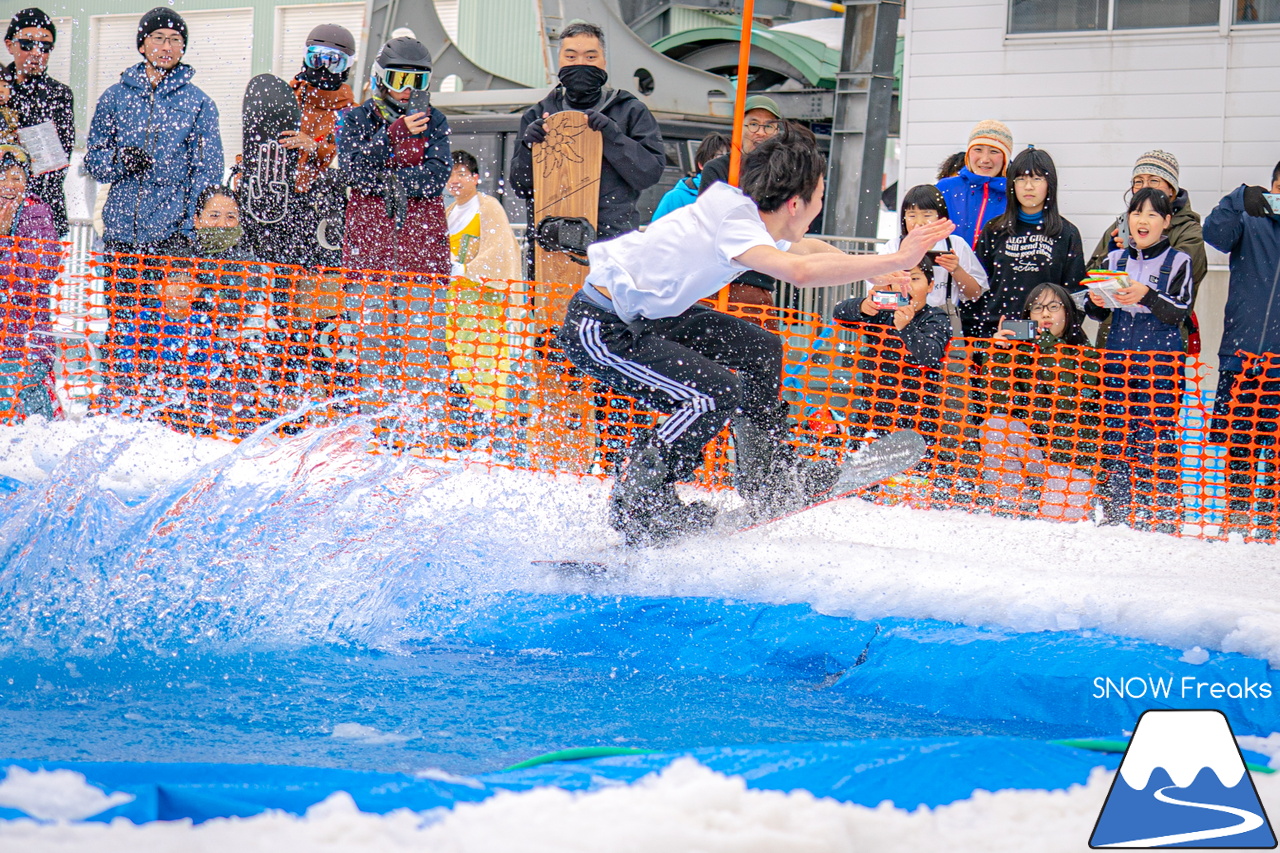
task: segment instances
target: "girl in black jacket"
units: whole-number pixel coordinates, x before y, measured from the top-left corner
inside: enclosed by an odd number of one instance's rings
[[[1009,171],[1007,212],[986,225],[974,250],[989,274],[990,288],[980,299],[959,306],[965,335],[969,337],[992,337],[998,329],[1000,317],[1020,315],[1028,295],[1035,286],[1047,281],[1061,284],[1072,294],[1078,291],[1085,272],[1083,249],[1079,230],[1058,212],[1058,178],[1052,158],[1042,150],[1032,148],[1024,151],[1014,159]]]

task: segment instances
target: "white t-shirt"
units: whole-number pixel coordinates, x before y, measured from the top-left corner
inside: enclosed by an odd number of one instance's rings
[[[956,254],[960,267],[973,276],[984,291],[989,290],[989,281],[987,273],[971,247],[962,237],[952,234],[949,238],[951,248],[947,248],[947,238],[934,245],[933,250]],[[951,274],[940,265],[935,264],[933,287],[926,300],[928,305],[935,307],[943,307],[947,300],[947,288],[951,281]],[[899,250],[902,237],[898,236],[881,245],[878,254],[888,254]],[[955,284],[952,295],[955,303],[971,301]]]
[[[586,282],[609,290],[617,314],[628,323],[640,318],[658,319],[680,315],[700,300],[712,296],[748,267],[732,259],[757,246],[772,246],[786,252],[791,242],[774,240],[767,230],[755,203],[738,188],[719,182],[693,202],[651,223],[644,232],[631,232],[608,241],[593,244],[587,249],[591,267]]]
[[[458,233],[469,225],[479,212],[480,200],[480,194],[476,193],[468,202],[461,204],[454,204],[448,212],[447,219],[447,229],[450,236]]]

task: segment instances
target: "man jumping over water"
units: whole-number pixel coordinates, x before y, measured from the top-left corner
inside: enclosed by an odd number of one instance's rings
[[[826,163],[809,131],[793,125],[753,150],[743,161],[741,189],[722,183],[702,194],[697,201],[655,222],[645,232],[633,232],[589,247],[590,272],[583,288],[571,299],[560,336],[566,354],[579,369],[619,391],[671,416],[633,448],[610,496],[610,522],[631,546],[654,544],[708,526],[714,515],[707,505],[682,503],[673,484],[690,478],[702,459],[705,446],[732,419],[737,462],[736,486],[755,517],[763,519],[808,502],[831,488],[839,472],[833,464],[801,461],[788,441],[787,404],[781,399],[782,339],[752,323],[697,304],[749,268],[801,287],[833,286],[874,277],[900,284],[928,249],[954,229],[947,219],[913,229],[893,254],[851,256],[804,234],[821,210]]]

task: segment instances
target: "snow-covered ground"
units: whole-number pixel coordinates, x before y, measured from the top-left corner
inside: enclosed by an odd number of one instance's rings
[[[972,798],[941,807],[909,812],[884,804],[874,809],[816,798],[804,791],[788,793],[747,790],[742,779],[717,774],[690,759],[683,759],[633,785],[576,794],[552,788],[500,794],[484,802],[424,813],[401,811],[382,816],[361,814],[346,795],[335,794],[300,818],[275,812],[245,819],[216,819],[194,827],[188,821],[137,826],[120,819],[111,824],[36,823],[24,820],[0,822],[0,849],[37,853],[221,853],[230,849],[242,853],[390,853],[401,850],[437,853],[663,853],[698,850],[707,853],[842,853],[925,853],[932,850],[953,853],[1083,853],[1114,775],[1098,769],[1086,784],[1063,791],[976,792]],[[1280,813],[1280,775],[1257,775],[1255,784],[1265,808],[1273,815]],[[73,800],[74,790],[61,795]]]
[[[806,602],[827,613],[873,618],[891,615],[938,619],[1027,631],[1093,628],[1183,648],[1238,652],[1280,664],[1280,550],[1259,544],[1205,542],[1111,528],[1009,520],[843,501],[758,530],[730,537],[706,537],[627,557],[625,569],[595,589],[629,595],[701,595],[773,602]],[[0,823],[0,849],[29,851],[378,850],[824,850],[1083,851],[1111,777],[1099,771],[1087,786],[1067,792],[1001,792],[911,814],[885,807],[873,810],[794,793],[758,792],[687,761],[639,785],[575,796],[555,789],[505,795],[443,814],[361,815],[342,797],[331,798],[302,819],[276,814],[200,825],[38,825],[23,821]],[[359,438],[337,434],[317,451],[300,437],[246,451],[225,443],[181,437],[159,427],[93,417],[79,422],[0,428],[0,475],[28,483],[42,480],[68,455],[91,453],[103,461],[98,485],[131,502],[234,454],[216,475],[246,480],[301,476],[318,488],[377,471]],[[404,517],[447,513],[449,503],[518,514],[520,506],[540,508],[519,521],[526,530],[521,569],[505,579],[511,586],[537,589],[566,581],[528,572],[527,557],[563,558],[593,554],[591,546],[565,547],[564,542],[608,542],[601,483],[474,466],[448,478],[447,496],[436,486],[429,504],[403,494]],[[1271,815],[1280,815],[1280,776],[1255,776]],[[1279,735],[1253,748],[1280,755]],[[432,483],[427,469],[399,484]],[[494,512],[494,536],[508,529]]]

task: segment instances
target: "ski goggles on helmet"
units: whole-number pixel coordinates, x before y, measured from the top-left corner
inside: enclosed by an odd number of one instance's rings
[[[2,144],[0,148],[0,169],[6,168],[10,165],[17,165],[30,176],[31,170],[31,158],[27,151],[20,146],[11,144]]]
[[[402,91],[406,89],[412,89],[416,91],[424,91],[428,89],[431,74],[430,70],[418,70],[384,69],[375,62],[372,69],[372,74],[375,81],[391,91]]]
[[[326,70],[335,74],[341,74],[349,68],[353,58],[337,48],[321,45],[311,45],[307,47],[304,62],[309,68]]]

